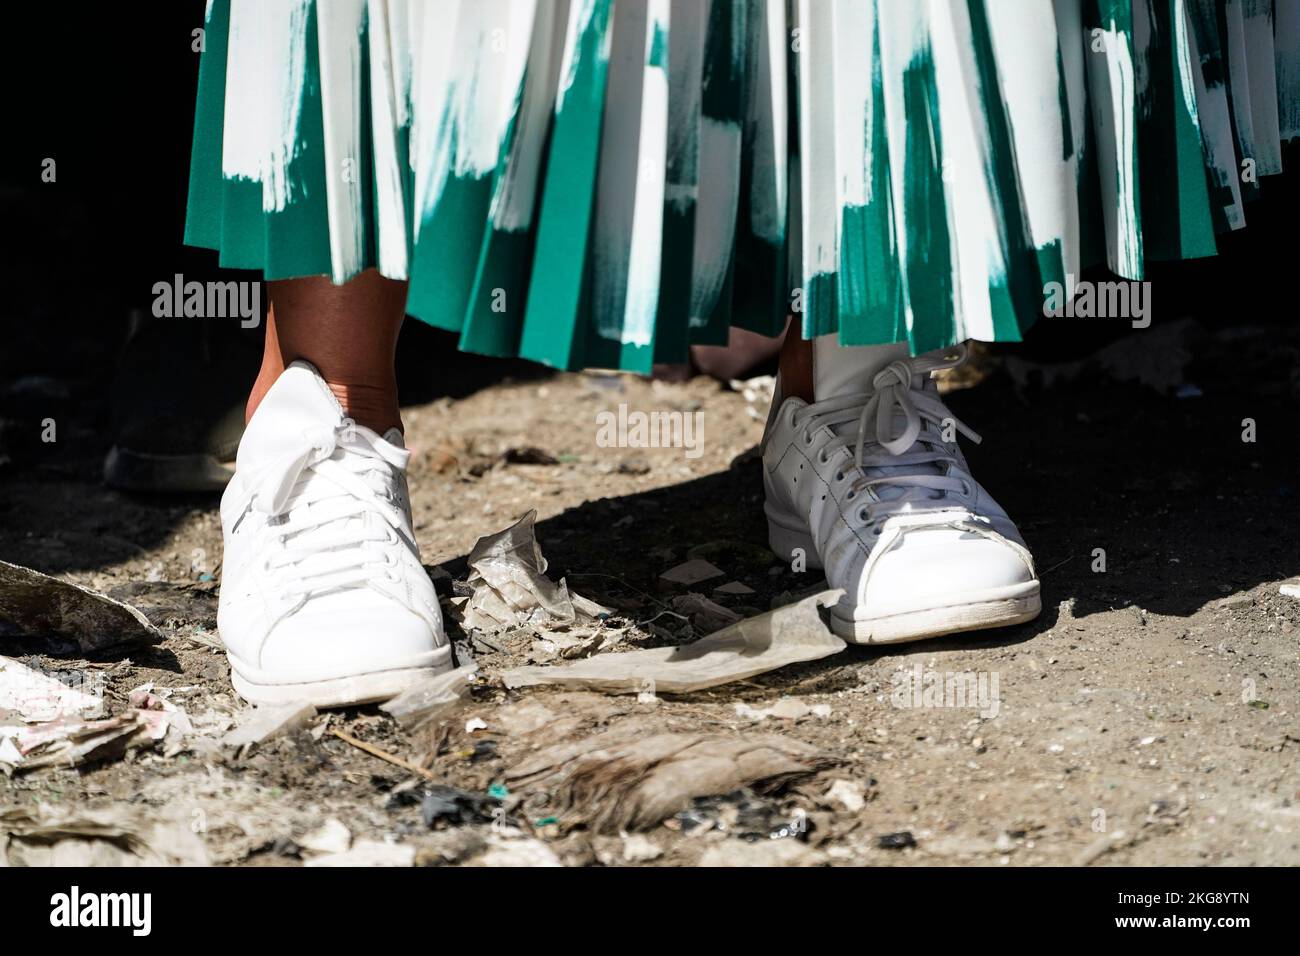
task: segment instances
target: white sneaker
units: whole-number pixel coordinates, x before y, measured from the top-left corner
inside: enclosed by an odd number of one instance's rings
[[[814,404],[793,397],[782,401],[779,386],[763,443],[764,481],[771,548],[785,561],[804,555],[809,568],[824,568],[829,584],[846,592],[831,614],[832,630],[852,643],[895,643],[1023,622],[1038,616],[1042,605],[1032,557],[1007,515],[970,474],[955,432],[980,440],[942,404],[930,372],[955,366],[965,359],[964,346],[908,359],[906,346],[839,347],[831,335],[814,339]]]
[[[235,474],[221,501],[225,550],[217,624],[232,666],[232,683],[242,697],[255,704],[303,700],[323,707],[386,700],[427,676],[451,667],[451,655],[435,591],[422,566],[413,533],[405,475],[409,455],[396,428],[382,436],[347,419],[330,389],[310,364],[296,361],[276,380],[248,425],[238,450]]]

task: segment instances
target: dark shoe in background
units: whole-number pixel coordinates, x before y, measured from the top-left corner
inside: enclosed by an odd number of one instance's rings
[[[110,411],[113,442],[104,464],[104,481],[116,489],[140,492],[220,492],[230,479],[238,444],[243,432],[246,400],[262,360],[257,337],[250,336],[231,320],[146,320],[133,331],[118,363],[110,393]]]

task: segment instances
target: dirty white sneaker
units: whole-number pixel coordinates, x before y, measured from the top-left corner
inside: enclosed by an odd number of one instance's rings
[[[409,455],[396,428],[383,436],[351,422],[313,366],[301,361],[293,363],[272,386],[247,427],[238,450],[235,475],[222,497],[221,510],[225,547],[217,624],[232,666],[232,682],[241,696],[255,704],[302,700],[332,706],[384,700],[452,664],[434,587],[421,564],[413,533],[405,475]]]
[[[1041,611],[1039,587],[1031,555],[1007,515],[970,474],[955,432],[980,440],[942,404],[930,372],[955,366],[965,359],[964,346],[908,359],[906,346],[838,347],[832,335],[814,339],[814,403],[776,395],[763,444],[764,481],[771,548],[787,562],[803,553],[809,568],[824,568],[829,584],[846,592],[831,614],[833,631],[853,643],[895,643],[1028,621]]]

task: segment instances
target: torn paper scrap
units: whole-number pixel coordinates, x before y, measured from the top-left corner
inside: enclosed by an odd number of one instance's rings
[[[222,738],[221,743],[228,746],[240,747],[261,743],[305,726],[318,715],[316,707],[309,702],[300,701],[258,706],[242,714],[237,726]]]
[[[92,718],[103,714],[103,681],[101,673],[81,670],[55,671],[38,670],[11,658],[0,656],[0,715],[7,711],[23,722],[43,722],[69,716]]]

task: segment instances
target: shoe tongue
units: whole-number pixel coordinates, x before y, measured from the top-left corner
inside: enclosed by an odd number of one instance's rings
[[[909,357],[908,344],[902,343],[879,346],[840,346],[835,335],[826,335],[814,339],[814,394],[817,401],[848,395],[875,392],[874,377],[892,362]],[[876,422],[874,414],[867,423],[868,463],[863,470],[871,478],[925,474],[940,475],[945,470],[937,464],[889,465],[890,454],[878,445],[872,445],[876,438]],[[876,486],[876,495],[885,500],[895,499],[913,490],[903,485],[895,486],[887,484]],[[835,427],[836,434],[849,440],[852,448],[856,446],[858,422],[850,422]],[[906,426],[906,418],[902,410],[895,410],[889,438],[900,435]],[[908,452],[923,451],[923,446],[915,443]],[[922,387],[933,388],[929,383]],[[918,384],[914,375],[913,385]]]
[[[284,454],[286,440],[322,426],[332,429],[338,426],[344,418],[343,410],[335,397],[314,367],[301,359],[292,363],[277,379],[261,402],[246,429],[238,451],[236,468],[253,471]]]
[[[836,334],[818,336],[813,341],[813,381],[815,402],[848,395],[874,391],[873,378],[891,362],[909,357],[908,343],[873,346],[840,346]]]

